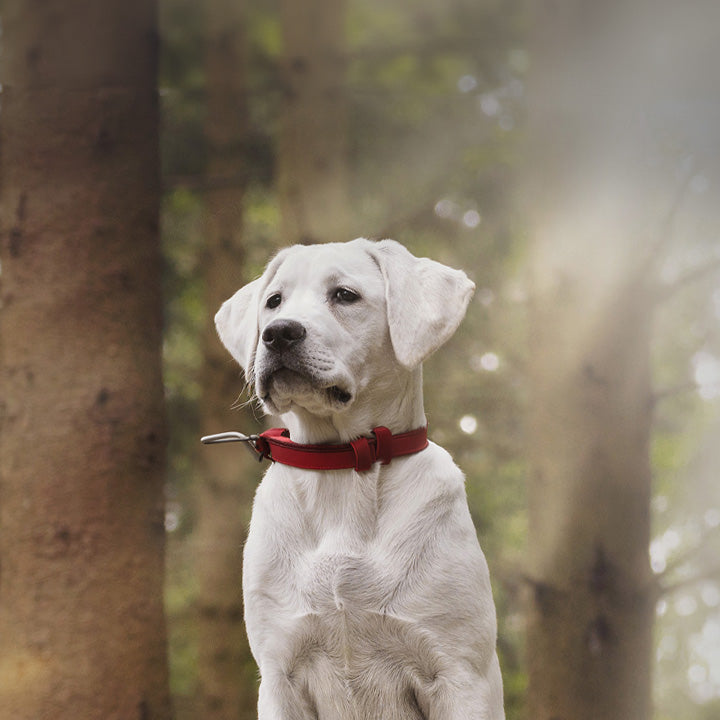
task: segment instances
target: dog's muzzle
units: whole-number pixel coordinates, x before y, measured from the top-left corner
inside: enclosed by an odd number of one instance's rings
[[[308,356],[307,350],[304,346],[307,333],[305,326],[296,320],[288,319],[275,319],[262,330],[261,337],[265,357],[258,367],[258,379],[257,388],[258,396],[264,401],[268,400],[271,380],[278,372],[289,371],[306,381],[316,389],[325,393],[330,401],[341,406],[346,405],[353,399],[352,393],[332,381],[328,382],[322,373],[331,369],[330,365],[324,368],[318,364],[318,358],[312,355]]]

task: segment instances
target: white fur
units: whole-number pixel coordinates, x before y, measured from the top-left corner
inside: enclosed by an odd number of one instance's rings
[[[261,673],[258,720],[500,720],[504,717],[501,678],[495,649],[496,622],[487,567],[468,511],[463,476],[445,450],[431,443],[427,450],[366,471],[307,471],[273,463],[257,491],[244,558],[243,577],[247,633]],[[396,434],[424,425],[421,362],[452,335],[464,315],[474,287],[464,274],[427,259],[417,259],[395,241],[372,242],[360,239],[349,243],[291,247],[272,260],[262,277],[238,291],[219,311],[215,320],[222,341],[246,372],[268,412],[278,415],[296,442],[347,442],[383,424]],[[262,340],[263,329],[277,319],[301,322],[307,335],[280,358]],[[361,297],[352,304],[338,300],[338,288],[353,290]],[[276,308],[266,306],[268,298],[281,296]]]

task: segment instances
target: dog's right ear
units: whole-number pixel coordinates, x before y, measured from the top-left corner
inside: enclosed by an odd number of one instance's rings
[[[259,306],[262,294],[282,263],[289,249],[279,251],[269,263],[261,277],[244,286],[223,304],[215,316],[215,325],[221,341],[244,371],[249,383],[251,380],[259,334]]]
[[[215,323],[218,334],[223,344],[245,372],[247,379],[252,373],[252,368],[258,337],[258,308],[260,294],[265,283],[262,276],[246,285],[236,292],[232,297],[225,301],[215,316]]]

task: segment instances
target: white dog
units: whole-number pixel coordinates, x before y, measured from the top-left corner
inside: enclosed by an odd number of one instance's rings
[[[422,361],[455,333],[475,287],[465,274],[430,260],[416,258],[396,242],[358,239],[349,243],[291,247],[278,253],[261,277],[238,291],[216,314],[219,337],[243,369],[267,412],[280,417],[291,437],[259,445],[274,459],[257,491],[244,558],[243,578],[247,634],[261,673],[258,709],[259,720],[500,720],[504,717],[501,678],[496,652],[496,620],[488,572],[468,510],[462,474],[444,449],[423,441]],[[293,458],[322,464],[335,451],[356,456],[355,469],[309,469],[293,466]],[[414,431],[409,447],[399,447],[406,431]],[[290,464],[281,458],[282,442],[290,448]]]

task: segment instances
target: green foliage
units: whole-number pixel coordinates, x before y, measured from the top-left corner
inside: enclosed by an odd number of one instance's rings
[[[161,112],[162,116],[161,151],[163,173],[166,180],[180,176],[193,176],[201,172],[204,165],[206,148],[203,126],[205,113],[204,94],[205,81],[203,55],[204,45],[203,33],[204,27],[203,4],[194,0],[164,0],[160,5],[161,54],[160,79]]]
[[[200,398],[199,370],[202,359],[202,348],[199,340],[206,315],[200,279],[199,264],[202,254],[201,215],[202,207],[199,197],[188,191],[180,189],[166,194],[163,204],[163,245],[165,261],[164,284],[165,295],[164,374],[170,431],[169,466],[169,484],[171,495],[183,491],[192,480],[193,468],[193,452],[186,451],[197,444],[197,415]]]
[[[353,235],[396,238],[415,252],[466,270],[478,287],[464,323],[453,340],[426,364],[426,405],[433,438],[448,448],[465,472],[471,512],[491,568],[499,617],[499,642],[509,720],[520,720],[527,681],[523,668],[521,580],[526,532],[523,419],[531,350],[526,347],[525,241],[514,206],[525,99],[527,22],[521,2],[493,0],[367,0],[350,3],[347,22],[347,86]],[[187,489],[193,481],[197,421],[201,328],[207,314],[201,285],[203,185],[207,146],[204,135],[203,5],[195,0],[162,0],[162,89],[164,178],[167,190],[163,207],[166,307],[165,372],[171,431],[169,496],[180,508],[180,528],[173,537],[167,603],[170,617],[174,692],[188,697],[192,692],[196,639],[190,611],[195,591],[185,549],[193,528]],[[707,509],[720,508],[712,436],[719,402],[704,400],[693,390],[693,357],[701,350],[720,358],[719,308],[710,283],[700,284],[662,305],[657,317],[655,353],[656,427],[652,448],[656,499],[654,503],[656,538],[675,530],[681,541],[666,558],[671,562],[701,543],[718,552],[716,538],[705,539]],[[245,198],[246,278],[258,276],[268,258],[282,243],[274,180],[277,129],[284,97],[278,67],[282,43],[276,2],[250,0],[247,6],[247,89],[250,128],[246,139]],[[692,644],[713,612],[697,586],[689,590],[699,609],[689,617],[677,612],[676,596],[669,597],[658,625],[658,720],[673,717],[702,720],[718,716],[712,701],[698,709],[688,690],[687,668],[698,661]],[[688,269],[688,255],[702,263],[713,256],[712,232],[684,224],[667,260],[670,268]],[[668,582],[700,569],[695,559]]]

